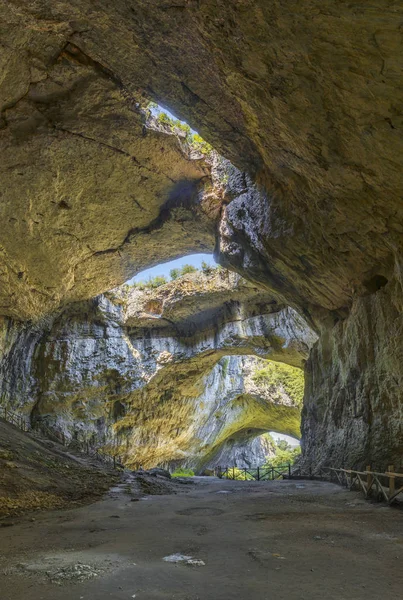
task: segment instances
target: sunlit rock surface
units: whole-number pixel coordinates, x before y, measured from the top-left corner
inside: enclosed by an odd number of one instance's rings
[[[236,467],[242,469],[259,467],[270,461],[275,455],[275,446],[267,433],[262,433],[258,430],[249,429],[241,432],[228,439],[222,446],[213,459],[208,463],[206,468],[210,469],[231,467]]]
[[[200,272],[185,276],[153,290],[119,288],[89,302],[72,304],[43,328],[4,323],[2,367],[6,375],[2,390],[2,401],[27,413],[35,422],[64,433],[69,440],[90,441],[125,456],[125,461],[134,466],[149,466],[177,461],[201,467],[222,445],[228,437],[246,429],[272,429],[298,436],[301,406],[285,394],[279,396],[253,381],[252,370],[258,368],[250,354],[283,362],[301,368],[316,337],[295,311],[281,305],[235,274],[217,269],[207,276]],[[27,353],[23,367],[18,361],[14,372],[13,365],[26,349]]]
[[[87,299],[123,282],[143,266],[193,251],[215,249],[220,262],[281,297],[280,302],[298,309],[322,336],[311,362],[312,379],[306,401],[310,424],[305,448],[321,458],[372,461],[387,457],[381,447],[386,423],[396,422],[383,446],[395,461],[401,443],[395,435],[401,426],[400,364],[385,355],[402,356],[402,338],[396,336],[394,310],[401,311],[403,230],[402,167],[401,5],[380,0],[357,4],[325,0],[297,1],[239,0],[235,2],[183,0],[138,0],[134,3],[102,0],[40,1],[0,1],[2,41],[0,95],[1,125],[0,205],[3,225],[0,235],[0,312],[15,318],[30,319],[49,314],[65,302]],[[233,164],[217,186],[205,158],[192,160],[177,138],[147,129],[140,106],[151,99],[167,106],[183,118]],[[23,369],[34,342],[27,332],[27,347],[16,361]],[[367,408],[361,425],[353,415],[364,402]],[[361,328],[366,307],[370,303],[371,326]],[[367,379],[370,401],[359,392]],[[351,343],[348,331],[367,338]],[[6,369],[5,386],[10,386],[11,376]],[[360,347],[360,362],[355,357],[355,345]]]
[[[80,0],[28,2],[2,1],[0,8],[3,25],[2,78],[0,92],[2,115],[2,197],[4,226],[1,237],[5,267],[2,286],[4,310],[23,316],[40,311],[40,304],[88,296],[123,281],[130,267],[135,270],[142,257],[134,249],[146,243],[142,233],[151,233],[174,187],[184,181],[196,187],[206,174],[203,165],[184,160],[175,140],[145,131],[137,106],[144,96],[165,104],[199,131],[220,152],[241,169],[260,174],[266,189],[258,215],[246,195],[223,216],[246,255],[227,258],[237,268],[263,271],[266,282],[302,302],[335,311],[350,305],[354,295],[365,292],[366,284],[375,274],[390,276],[395,258],[402,250],[402,170],[400,32],[401,7],[376,0],[369,5],[336,4],[330,0],[313,0],[307,4],[244,0],[237,2],[176,2],[139,0],[135,3]],[[172,223],[173,246],[187,246]],[[188,246],[210,245],[197,236],[189,223],[193,237]],[[158,252],[167,256],[165,235]],[[142,241],[130,243],[132,232],[139,234]],[[262,244],[256,249],[256,234]],[[7,292],[15,298],[7,303]]]

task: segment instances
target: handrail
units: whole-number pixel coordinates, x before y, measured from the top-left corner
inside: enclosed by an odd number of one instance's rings
[[[384,472],[372,471],[369,465],[365,471],[325,466],[315,470],[320,473],[320,479],[323,479],[323,471],[330,471],[329,480],[338,483],[347,487],[351,490],[358,488],[367,497],[371,496],[378,500],[384,500],[390,504],[396,502],[399,495],[403,494],[403,485],[396,489],[396,480],[403,480],[403,473],[399,473],[395,471],[394,465],[389,465],[388,471]],[[297,477],[306,477],[310,479],[318,479],[318,477],[312,473],[312,468],[309,469],[309,475],[301,473],[300,468],[291,473],[290,478]],[[386,478],[388,481],[387,486],[380,482]]]
[[[69,445],[66,437],[63,432],[54,431],[50,429],[43,423],[32,426],[28,418],[11,410],[6,407],[0,406],[0,416],[6,421],[14,425],[24,432],[28,432],[36,436],[44,437],[53,441],[55,439],[65,447]],[[105,464],[110,464],[114,469],[121,468],[122,462],[121,456],[117,455],[111,455],[101,451],[99,448],[90,447],[88,443],[76,442],[78,446],[79,451]]]
[[[291,473],[291,464],[288,464],[276,466],[266,465],[255,467],[242,468],[237,466],[225,467],[218,466],[214,470],[216,477],[234,480],[242,480],[242,475],[244,480],[271,481],[283,477],[289,477]]]
[[[325,467],[323,468],[328,469],[334,471],[350,473],[354,473],[362,475],[366,475],[371,474],[375,475],[379,477],[383,477],[390,478],[390,477],[401,478],[403,479],[403,473],[399,473],[387,471],[382,473],[369,470],[363,471],[358,471],[351,469],[337,468],[329,467]]]

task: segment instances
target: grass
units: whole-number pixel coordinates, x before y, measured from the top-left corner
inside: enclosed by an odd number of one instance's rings
[[[195,474],[193,470],[192,469],[184,468],[178,468],[172,473],[172,477],[193,477]]]

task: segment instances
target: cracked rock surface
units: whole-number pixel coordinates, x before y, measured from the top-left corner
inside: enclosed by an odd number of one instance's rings
[[[4,322],[2,367],[4,375],[1,393],[8,405],[29,415],[34,422],[65,434],[70,441],[90,442],[123,456],[129,466],[146,468],[160,464],[188,465],[201,470],[232,436],[251,439],[261,430],[276,430],[299,437],[300,405],[285,392],[254,382],[253,373],[264,365],[267,358],[302,368],[316,336],[296,312],[277,303],[273,298],[233,273],[217,270],[211,274],[195,273],[169,283],[155,290],[118,289],[90,301],[72,304],[41,327]],[[16,359],[29,348],[24,363]],[[193,320],[197,305],[197,321]]]
[[[402,165],[401,6],[394,2],[335,3],[331,0],[288,1],[246,0],[176,0],[99,1],[1,0],[0,5],[1,48],[0,113],[0,204],[3,227],[0,233],[0,314],[23,320],[44,318],[68,302],[86,300],[122,283],[141,268],[194,251],[215,251],[220,263],[240,273],[273,295],[278,302],[298,310],[321,336],[311,357],[303,428],[306,452],[312,459],[385,464],[387,455],[401,460],[401,337],[403,232]],[[210,161],[190,156],[177,136],[148,128],[141,109],[150,98],[168,107],[198,131],[227,161],[224,178],[217,182]],[[24,370],[33,347],[27,344],[17,361]],[[32,342],[33,329],[17,325]],[[2,385],[10,386],[11,374]]]

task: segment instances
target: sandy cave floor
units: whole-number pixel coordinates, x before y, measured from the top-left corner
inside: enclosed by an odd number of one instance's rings
[[[261,482],[220,481],[214,478],[194,478],[194,484],[183,485],[178,494],[149,496],[133,501],[139,496],[132,492],[130,479],[116,486],[101,500],[89,506],[24,515],[13,526],[0,528],[0,600],[124,600],[132,598],[139,600],[242,600],[317,600],[367,600],[388,596],[400,599],[403,588],[403,511],[368,503],[357,493],[349,492],[333,484],[307,481]],[[205,563],[193,565],[186,562],[166,562],[163,558],[175,554],[180,554]]]

